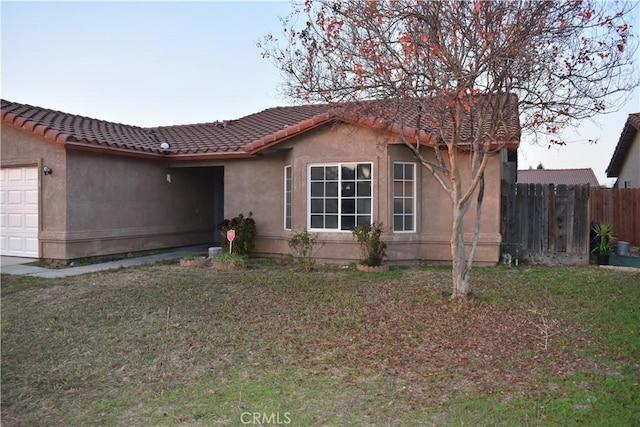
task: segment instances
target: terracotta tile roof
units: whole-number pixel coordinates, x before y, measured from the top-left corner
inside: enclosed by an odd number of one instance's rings
[[[606,171],[608,177],[618,177],[621,170],[625,162],[629,150],[636,135],[640,130],[640,113],[631,113],[628,117],[609,165]]]
[[[143,151],[155,151],[158,145],[156,140],[143,128],[104,121],[23,104],[1,100],[1,118],[2,122],[34,133],[51,142],[65,144],[71,140],[92,144],[117,148]]]
[[[176,126],[170,126],[147,128],[109,122],[48,109],[2,100],[1,107],[1,118],[3,123],[32,132],[51,142],[76,146],[93,146],[113,149],[119,151],[130,151],[164,156],[212,155],[225,154],[235,156],[245,156],[269,144],[327,122],[329,105],[307,105],[291,107],[276,107],[235,120]],[[165,141],[171,146],[167,150],[160,147]]]
[[[360,117],[351,120],[370,126],[391,131],[398,134],[402,132],[406,138],[415,140],[418,128],[420,130],[419,137],[421,142],[426,145],[432,145],[442,139],[451,139],[453,131],[450,116],[450,110],[441,99],[433,98],[422,101],[420,105],[413,101],[376,101],[365,103],[353,113],[346,113],[350,116],[354,115]],[[458,144],[464,145],[473,141],[476,135],[491,135],[491,142],[516,148],[519,143],[521,132],[517,99],[515,95],[503,96],[474,96],[469,99],[470,108],[461,115],[461,130],[457,136]],[[500,108],[496,108],[497,102],[502,104]]]
[[[581,169],[540,169],[518,170],[517,175],[517,183],[540,184],[572,185],[589,184],[594,187],[599,187],[600,185],[591,167]]]
[[[284,140],[332,121],[356,122],[361,125],[398,133],[402,131],[409,138],[416,138],[416,127],[425,128],[425,123],[417,123],[418,111],[414,103],[405,103],[398,111],[393,123],[366,115],[376,113],[372,110],[361,110],[355,116],[345,111],[344,105],[340,108],[326,104],[320,105],[306,105],[272,108],[234,120],[195,124],[146,128],[110,122],[28,105],[2,100],[1,117],[3,123],[39,135],[48,141],[79,149],[104,150],[122,154],[177,159],[191,159],[225,157],[244,157],[252,155]],[[512,108],[499,130],[497,138],[511,144],[519,143],[520,131],[517,108]],[[433,123],[430,130],[419,134],[421,143],[431,145],[439,138],[440,131]],[[468,116],[460,139],[464,142],[472,137],[471,115]],[[169,148],[161,147],[164,142],[169,143]]]
[[[328,111],[330,107],[326,105],[303,105],[288,107],[275,107],[235,120],[198,124],[175,126],[158,127],[150,129],[161,139],[176,147],[177,154],[221,152],[237,152],[252,153],[272,143],[305,131],[311,128],[329,121]]]

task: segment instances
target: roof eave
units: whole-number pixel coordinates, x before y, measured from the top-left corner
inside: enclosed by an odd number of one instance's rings
[[[606,170],[607,177],[618,177],[621,169],[630,147],[638,131],[638,129],[633,125],[629,119],[628,119],[619,139],[609,165]]]
[[[194,153],[175,153],[153,152],[148,152],[123,148],[116,148],[108,146],[100,146],[92,144],[83,143],[79,141],[71,141],[64,146],[69,149],[80,151],[108,154],[130,157],[155,160],[180,161],[193,161],[202,160],[225,159],[238,159],[256,157],[250,153],[242,151],[234,152],[226,152],[214,153],[210,152]]]

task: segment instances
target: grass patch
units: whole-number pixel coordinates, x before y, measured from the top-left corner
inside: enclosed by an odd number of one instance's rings
[[[318,425],[639,425],[640,329],[640,274],[596,268],[540,267],[475,269],[473,275],[473,300],[454,304],[441,295],[451,287],[447,268],[393,269],[386,273],[368,274],[336,266],[320,266],[306,274],[291,264],[251,259],[246,269],[227,272],[167,265],[145,266],[57,279],[2,276],[2,424],[7,426],[88,425],[240,425],[256,416],[265,424]]]

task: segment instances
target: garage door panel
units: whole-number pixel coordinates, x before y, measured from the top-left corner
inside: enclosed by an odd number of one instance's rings
[[[23,214],[19,214],[11,213],[8,215],[9,219],[8,224],[8,228],[23,228]]]
[[[23,201],[23,191],[19,190],[10,190],[8,193],[8,204],[13,205],[22,205]]]
[[[38,201],[38,193],[37,189],[35,190],[28,190],[24,192],[24,203],[27,205],[36,205],[37,207]]]
[[[32,183],[34,183],[37,187],[38,175],[38,169],[36,168],[25,168],[25,173],[24,177],[25,181]]]
[[[38,239],[36,238],[29,238],[25,239],[25,252],[28,253],[38,253],[39,248]]]
[[[29,257],[39,257],[39,243],[38,239],[39,223],[38,215],[39,209],[38,178],[39,180],[38,167],[21,167],[17,168],[0,168],[0,253],[3,255]]]
[[[7,178],[9,182],[19,182],[23,181],[24,173],[24,169],[26,168],[10,168],[6,170],[8,171],[8,176]]]
[[[24,217],[24,225],[25,227],[31,229],[35,229],[37,232],[38,226],[38,215],[36,214],[25,214]]]

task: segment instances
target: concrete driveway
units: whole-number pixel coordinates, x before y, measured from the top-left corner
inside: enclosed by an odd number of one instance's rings
[[[109,262],[72,267],[53,269],[30,265],[27,264],[37,261],[36,259],[4,256],[1,256],[0,271],[3,274],[18,275],[25,275],[46,278],[55,278],[71,276],[113,269],[124,268],[132,266],[148,264],[154,264],[158,262],[169,261],[192,255],[201,255],[206,256],[208,252],[208,246],[195,246],[182,248],[159,254],[123,259]]]

